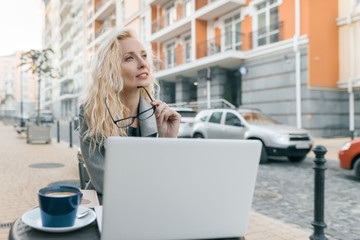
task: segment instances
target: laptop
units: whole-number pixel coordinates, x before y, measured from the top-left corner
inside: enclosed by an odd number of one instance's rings
[[[246,235],[262,145],[260,141],[256,140],[193,139],[167,138],[109,137],[104,144],[106,149],[101,239],[105,240],[116,239],[137,240],[207,239],[241,237]]]

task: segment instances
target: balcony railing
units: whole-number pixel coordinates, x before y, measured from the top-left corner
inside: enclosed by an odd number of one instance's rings
[[[176,19],[165,19],[168,17],[165,15],[161,17],[152,22],[152,33],[158,32],[159,31],[167,27],[180,20],[184,18],[184,16],[177,16]]]
[[[208,1],[209,0],[199,0],[197,1],[196,2],[196,6],[197,10],[207,5]]]
[[[283,27],[283,22],[279,22],[263,28],[261,28],[256,31],[251,32],[249,36],[250,50],[254,47],[256,47],[261,46],[280,41],[284,39],[283,32],[284,32]]]
[[[227,51],[235,50],[236,51],[242,51],[242,42],[243,36],[244,34],[240,32],[229,32],[198,44],[197,47],[197,57],[200,58],[213,55],[219,53]]]
[[[109,0],[102,0],[102,1],[98,3],[95,7],[95,13],[98,12],[99,9],[106,4]]]
[[[196,0],[196,6],[197,10],[198,10],[203,7],[204,7],[209,4],[210,4],[215,1],[218,1],[216,0]]]
[[[71,94],[75,93],[74,92],[74,90],[70,89],[61,89],[60,94],[60,96]]]
[[[191,58],[192,50],[190,46],[189,48],[181,49],[174,51],[170,54],[164,54],[161,58],[160,56],[160,61],[156,63],[157,67],[159,70],[163,70],[171,68],[187,63],[191,61],[192,57]]]
[[[113,28],[114,26],[115,28],[115,20],[113,21],[105,22],[100,28],[95,31],[95,39],[96,39],[104,33]]]

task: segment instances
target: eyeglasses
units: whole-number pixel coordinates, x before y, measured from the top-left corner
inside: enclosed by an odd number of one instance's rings
[[[137,115],[135,116],[131,116],[121,119],[116,120],[114,119],[112,114],[111,113],[107,103],[107,99],[105,97],[105,105],[107,109],[114,124],[119,128],[125,128],[131,126],[134,122],[137,117],[140,121],[145,120],[151,117],[155,112],[156,107],[154,106],[141,112]],[[136,88],[140,88],[144,89],[151,102],[153,102],[153,100],[151,96],[144,86],[139,86]]]

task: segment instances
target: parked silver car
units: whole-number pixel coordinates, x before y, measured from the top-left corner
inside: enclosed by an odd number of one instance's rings
[[[195,111],[191,108],[172,107],[172,109],[178,112],[181,116],[181,120],[179,130],[178,137],[183,138],[191,138],[193,123],[195,119],[197,112]]]
[[[198,138],[213,138],[236,139],[258,139],[262,141],[263,145],[261,156],[260,163],[266,163],[269,156],[284,156],[293,162],[299,162],[304,160],[307,154],[311,149],[313,144],[313,140],[310,134],[307,130],[281,124],[275,120],[263,114],[259,111],[250,109],[210,109],[200,111],[196,116],[191,137]]]

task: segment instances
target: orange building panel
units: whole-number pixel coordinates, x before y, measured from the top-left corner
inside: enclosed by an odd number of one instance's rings
[[[177,12],[177,19],[181,19],[183,16],[183,8],[182,4],[177,4],[176,10]]]
[[[183,59],[183,46],[180,44],[178,44],[176,48],[176,64],[178,65],[183,63],[184,62]]]
[[[338,11],[338,5],[337,0],[328,0],[326,3],[326,11],[324,8],[324,1],[309,1],[309,52],[308,56],[309,74],[309,80],[308,82],[310,86],[321,87],[336,87],[339,78],[338,46],[339,42],[338,37],[338,30],[336,22]]]
[[[281,22],[286,23],[281,27],[283,27],[282,32],[282,40],[293,38],[295,33],[295,0],[291,1],[283,1],[283,2],[279,7],[279,22]]]
[[[201,58],[206,56],[207,50],[206,42],[207,40],[207,21],[200,20],[196,20],[196,25],[195,23],[196,31],[196,46],[203,46],[201,47],[196,47],[196,58]]]
[[[250,50],[252,47],[252,43],[250,37],[250,35],[252,31],[252,18],[248,16],[246,16],[243,21],[242,24],[242,33],[243,33],[245,37],[242,38],[242,50],[245,51]]]
[[[196,0],[195,3],[195,10],[197,10],[203,7],[208,4],[208,0]]]

